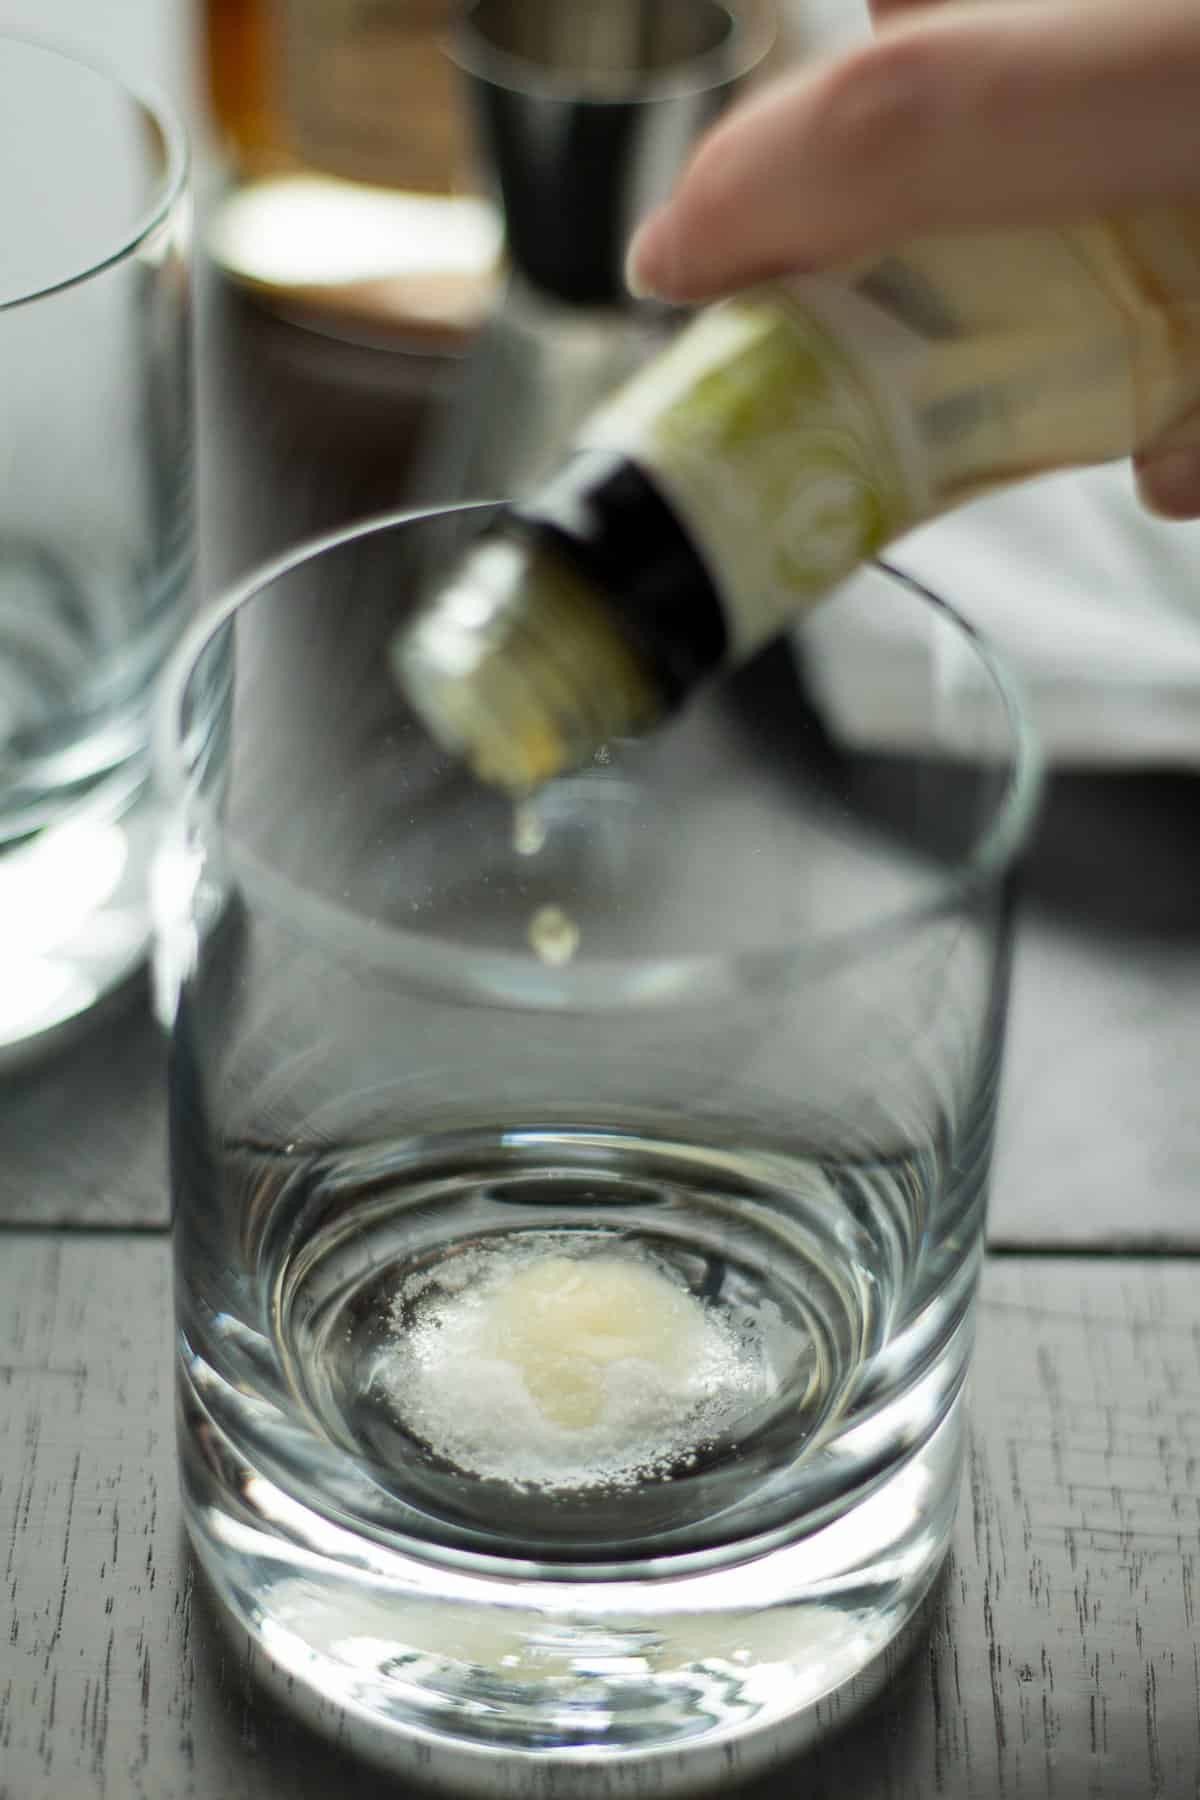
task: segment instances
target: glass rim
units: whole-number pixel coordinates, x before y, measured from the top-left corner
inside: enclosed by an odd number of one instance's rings
[[[532,98],[560,101],[582,108],[620,105],[633,107],[701,94],[740,81],[764,59],[776,38],[777,24],[773,5],[760,20],[750,20],[735,11],[729,0],[709,0],[715,10],[725,15],[729,26],[716,44],[639,78],[634,70],[616,71],[589,87],[581,87],[576,80],[518,54],[498,48],[473,24],[474,15],[484,0],[473,0],[444,41],[449,58],[462,73]]]
[[[1044,762],[1020,681],[977,629],[924,584],[881,558],[866,565],[906,588],[914,598],[949,620],[985,670],[1003,706],[1011,741],[1004,785],[986,825],[926,897],[862,923],[803,942],[665,956],[589,958],[585,952],[561,967],[543,964],[529,953],[479,948],[370,918],[308,891],[224,835],[229,866],[241,888],[309,937],[403,975],[416,990],[532,1009],[540,1005],[593,1011],[711,999],[737,988],[768,982],[777,989],[784,965],[798,977],[835,968],[950,914],[1003,879],[1025,851],[1043,787]],[[193,673],[219,631],[249,604],[295,570],[358,541],[403,527],[463,514],[495,513],[504,502],[472,500],[389,511],[303,541],[255,569],[197,616],[179,641],[161,676],[151,739],[154,785],[173,818],[184,814],[193,788],[181,725],[183,704]]]
[[[169,216],[186,194],[190,174],[191,156],[187,131],[173,103],[152,84],[132,83],[104,62],[50,39],[0,29],[0,57],[8,46],[36,51],[99,77],[143,110],[161,133],[165,151],[165,164],[154,200],[109,252],[71,273],[7,300],[0,299],[0,312],[8,312],[77,287],[130,259]]]

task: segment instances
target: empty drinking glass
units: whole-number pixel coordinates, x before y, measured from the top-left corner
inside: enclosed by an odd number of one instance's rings
[[[956,615],[900,577],[872,569],[829,605],[898,608],[928,680],[928,746],[900,760],[842,751],[791,681],[754,668],[646,741],[621,743],[515,808],[430,744],[393,684],[387,647],[432,564],[487,507],[363,526],[274,565],[194,627],[166,682],[159,756],[171,822],[157,869],[159,1005],[173,1033],[170,1097],[177,1268],[180,1440],[186,1517],[199,1558],[229,1614],[255,1636],[284,1693],[351,1743],[459,1794],[668,1794],[745,1774],[806,1742],[823,1701],[855,1679],[860,1698],[925,1597],[949,1543],[961,1468],[963,1409],[1006,1000],[1014,872],[1036,804],[1037,758],[1007,680]]]
[[[0,1062],[47,1044],[141,963],[149,940],[143,888],[154,828],[145,798],[150,707],[156,676],[183,623],[192,543],[187,154],[181,129],[168,111],[129,92],[114,77],[39,45],[0,37],[0,663]]]

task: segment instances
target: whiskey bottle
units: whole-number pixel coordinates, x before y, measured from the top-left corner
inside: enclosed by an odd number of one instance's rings
[[[431,349],[456,349],[474,333],[494,299],[503,230],[495,207],[477,191],[469,126],[457,72],[443,46],[455,9],[451,0],[203,0],[202,23],[210,107],[229,181],[212,219],[208,247],[226,273],[275,309],[343,335],[387,338]]]

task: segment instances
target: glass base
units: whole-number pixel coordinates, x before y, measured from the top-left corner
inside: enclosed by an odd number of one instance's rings
[[[959,1488],[965,1434],[962,1396],[916,1454],[834,1521],[805,1535],[778,1532],[673,1573],[670,1558],[622,1573],[619,1563],[572,1570],[572,1580],[544,1566],[359,1536],[304,1506],[245,1460],[214,1421],[185,1371],[181,1373],[181,1449],[186,1519],[193,1546],[230,1620],[248,1631],[263,1653],[263,1677],[283,1702],[344,1745],[397,1773],[451,1794],[570,1800],[687,1795],[745,1780],[797,1753],[880,1689],[923,1624],[922,1604],[948,1550]]]
[[[148,874],[161,816],[141,767],[124,769],[95,787],[87,797],[63,808],[53,824],[0,847],[0,911],[6,923],[0,954],[0,1073],[18,1067],[58,1049],[80,1031],[100,1003],[127,983],[146,962],[151,932],[147,900]]]

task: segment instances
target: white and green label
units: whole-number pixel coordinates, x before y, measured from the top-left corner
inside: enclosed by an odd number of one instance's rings
[[[583,444],[620,449],[652,475],[689,530],[722,595],[735,660],[768,639],[926,511],[919,461],[905,403],[906,373],[921,350],[921,341],[854,293],[819,279],[753,293],[705,313],[589,423]]]

